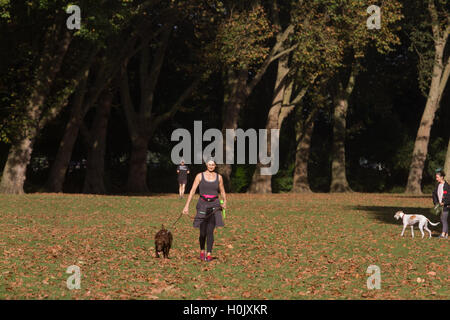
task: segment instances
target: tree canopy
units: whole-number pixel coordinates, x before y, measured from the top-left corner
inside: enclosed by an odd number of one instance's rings
[[[66,28],[68,3],[49,0],[19,2],[0,0],[0,32],[3,38],[0,58],[0,163],[3,170],[0,192],[15,193],[38,191],[104,193],[129,192],[171,192],[177,190],[175,164],[171,162],[172,132],[179,127],[193,132],[194,120],[202,121],[204,129],[251,129],[276,128],[280,130],[280,167],[277,174],[266,179],[270,192],[333,191],[339,178],[344,191],[393,192],[414,192],[429,191],[434,181],[435,168],[443,167],[448,156],[450,109],[448,82],[450,64],[448,39],[450,24],[448,0],[408,1],[379,1],[381,29],[370,29],[367,25],[369,3],[361,0],[257,1],[211,0],[125,0],[103,1],[84,0],[72,3],[81,9],[81,30]],[[219,170],[229,181],[226,190],[236,192],[265,189],[254,187],[255,181],[263,181],[255,174],[263,164],[228,164]],[[193,165],[192,174],[203,169],[202,165]]]

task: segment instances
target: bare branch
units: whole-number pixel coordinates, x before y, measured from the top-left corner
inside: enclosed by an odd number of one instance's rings
[[[278,52],[284,45],[284,43],[291,34],[293,33],[294,29],[294,25],[292,24],[290,24],[285,30],[282,34],[277,36],[277,41],[273,48],[271,52],[271,56],[272,56]]]
[[[298,47],[298,44],[297,44],[295,45],[294,45],[287,49],[277,54],[271,58],[270,63],[289,53],[294,50],[294,49]]]
[[[283,47],[284,43],[288,37],[294,31],[294,27],[291,23],[282,34],[277,36],[277,41],[270,53],[255,76],[245,89],[246,96],[250,95],[254,88],[259,82],[265,73],[270,64],[281,57],[295,49],[296,45],[279,53],[278,51]]]
[[[39,121],[39,127],[42,128],[50,121],[54,119],[67,104],[70,97],[76,90],[78,86],[84,82],[86,82],[89,75],[89,71],[93,63],[98,50],[92,50],[92,51],[85,63],[80,69],[73,79],[71,79],[69,83],[66,87],[56,94],[57,100],[41,118]]]
[[[431,18],[432,26],[432,30],[435,42],[439,41],[441,37],[440,35],[439,28],[439,22],[437,10],[435,6],[434,0],[429,0],[428,5],[428,10],[430,14]]]
[[[189,87],[182,93],[178,99],[172,106],[169,111],[159,116],[155,119],[154,125],[151,126],[153,130],[158,127],[161,123],[173,117],[176,113],[181,107],[183,103],[187,98],[191,96],[191,95],[195,89],[200,83],[201,81],[201,77],[198,77],[197,79],[193,81]]]
[[[292,105],[297,105],[302,99],[311,85],[313,85],[319,74],[320,73],[316,72],[311,77],[307,86],[303,87],[297,95],[291,102]]]

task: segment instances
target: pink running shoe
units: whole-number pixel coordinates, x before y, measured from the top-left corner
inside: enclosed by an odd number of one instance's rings
[[[200,254],[200,260],[203,260],[201,261],[205,260],[205,254],[206,253],[202,252]]]
[[[209,255],[205,258],[205,261],[210,262],[214,259],[211,257],[213,256]]]

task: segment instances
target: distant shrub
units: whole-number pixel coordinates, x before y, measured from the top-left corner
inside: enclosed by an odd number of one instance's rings
[[[431,194],[434,190],[436,186],[433,184],[426,184],[428,185],[424,185],[422,189],[422,192],[427,194]]]
[[[392,187],[389,191],[388,189],[388,193],[404,193],[405,189],[405,186],[396,186]]]
[[[232,192],[239,193],[241,193],[246,192],[251,182],[251,180],[254,170],[255,165],[238,165],[240,166],[236,166],[233,170],[233,173],[231,179],[231,186]]]
[[[274,193],[278,193],[289,192],[292,190],[293,182],[293,177],[294,163],[287,168],[285,169],[280,169],[277,175],[275,175],[272,179],[272,192]]]

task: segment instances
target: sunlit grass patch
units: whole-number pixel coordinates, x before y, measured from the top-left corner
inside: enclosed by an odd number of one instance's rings
[[[174,244],[168,260],[154,258],[153,237],[163,223],[170,228],[180,214],[185,202],[174,195],[139,197],[34,194],[19,196],[0,195],[0,242],[2,249],[0,263],[0,299],[274,299],[449,299],[450,270],[448,256],[450,241],[435,238],[422,240],[416,228],[414,240],[407,231],[404,238],[400,238],[401,224],[392,218],[397,208],[407,212],[425,214],[432,203],[428,198],[410,198],[399,195],[359,194],[258,195],[230,194],[225,228],[216,229],[212,263],[205,263],[198,259],[198,230],[191,227],[196,203],[191,206],[189,217],[182,217],[173,228]],[[367,267],[373,264],[381,268],[381,290],[367,290]],[[80,266],[81,274],[81,290],[68,290],[66,268],[72,265]],[[436,237],[441,229],[441,225],[430,228]],[[427,215],[434,223],[439,217]]]

